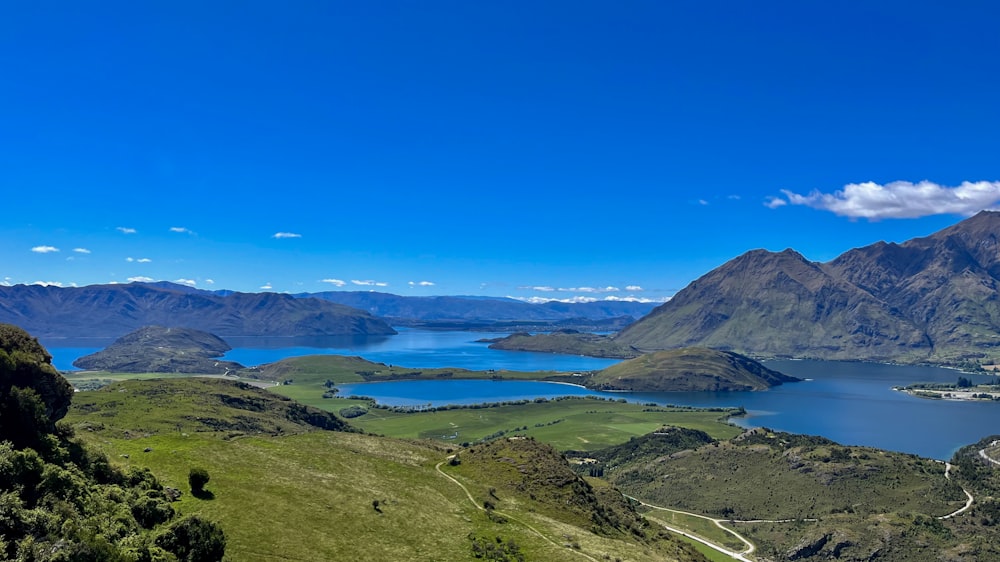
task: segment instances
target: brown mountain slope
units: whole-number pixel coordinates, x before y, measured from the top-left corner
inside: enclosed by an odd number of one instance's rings
[[[615,340],[645,350],[699,346],[765,355],[882,360],[913,354],[927,355],[930,348],[925,335],[896,310],[857,286],[830,273],[819,264],[810,262],[792,250],[775,253],[762,250],[754,250],[736,258],[698,279],[644,318],[619,333]]]
[[[992,361],[1000,357],[1000,213],[985,211],[938,232],[900,244],[882,242],[848,251],[826,264],[811,263],[789,249],[780,253],[753,250],[704,275],[644,318],[620,332],[616,340],[646,350],[700,345],[755,354],[832,359],[855,359],[889,361],[926,361],[951,364]]]

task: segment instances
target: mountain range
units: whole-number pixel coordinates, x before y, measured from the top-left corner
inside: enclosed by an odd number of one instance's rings
[[[179,285],[131,283],[66,288],[35,285],[0,286],[0,322],[14,324],[40,337],[117,337],[147,325],[192,328],[224,336],[315,336],[368,334],[387,335],[396,333],[388,323],[365,312],[320,299],[298,299],[289,295],[272,293],[232,293],[224,296],[205,291],[179,289]]]
[[[726,263],[691,283],[667,302],[616,335],[616,341],[647,351],[697,345],[764,356],[962,364],[986,361],[1000,355],[1000,242],[1000,213],[985,211],[926,237],[909,240],[901,244],[881,242],[850,250],[828,263],[811,262],[790,248],[779,253],[754,249]]]

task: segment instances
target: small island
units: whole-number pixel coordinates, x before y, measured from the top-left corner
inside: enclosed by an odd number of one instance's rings
[[[522,331],[500,339],[479,340],[492,343],[488,348],[511,351],[522,351],[579,355],[602,358],[623,359],[630,359],[640,356],[641,352],[634,347],[616,342],[609,336],[580,332],[569,328],[552,332],[533,335]]]
[[[173,328],[157,326],[146,326],[121,337],[103,350],[77,359],[72,364],[80,369],[130,373],[175,373],[198,374],[223,374],[244,369],[243,365],[234,362],[218,360],[231,348],[224,340],[210,333],[188,328]]]

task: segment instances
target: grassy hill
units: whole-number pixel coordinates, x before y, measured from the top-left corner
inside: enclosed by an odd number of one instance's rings
[[[734,391],[761,390],[786,382],[799,380],[767,368],[755,361],[736,353],[699,348],[684,348],[647,354],[634,359],[617,364],[602,370],[587,382],[588,387],[603,390],[621,390],[643,392],[686,391]]]
[[[92,446],[100,449],[122,466],[149,468],[164,484],[187,490],[186,477],[195,465],[209,471],[211,500],[185,493],[174,505],[181,514],[197,514],[216,520],[227,530],[227,560],[313,560],[349,558],[353,560],[470,560],[477,551],[492,551],[498,560],[600,560],[703,560],[693,548],[652,530],[641,538],[628,527],[641,521],[629,508],[579,484],[546,493],[547,485],[534,482],[532,489],[518,490],[504,471],[507,461],[486,454],[485,448],[462,451],[455,467],[448,463],[449,449],[444,445],[317,428],[320,413],[263,390],[219,379],[175,379],[160,381],[122,381],[99,391],[77,393],[67,419]],[[571,475],[564,460],[545,445],[535,443],[525,452],[538,465],[536,475],[553,473],[557,479]],[[560,509],[567,496],[582,507],[571,512]],[[595,530],[589,522],[602,517],[610,522]],[[496,503],[490,513],[484,510],[487,500]]]

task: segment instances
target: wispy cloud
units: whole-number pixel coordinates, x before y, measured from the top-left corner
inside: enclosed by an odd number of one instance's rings
[[[59,248],[53,246],[45,245],[40,246],[31,247],[31,251],[37,253],[49,253],[60,252]]]
[[[351,280],[352,284],[360,286],[370,286],[385,287],[389,286],[387,282],[382,282],[370,280]]]
[[[577,287],[563,287],[541,286],[519,286],[518,289],[525,290],[532,290],[540,292],[571,292],[594,293],[603,293],[618,292],[622,289],[614,286],[598,287],[583,286]]]
[[[342,287],[346,285],[346,282],[340,279],[330,278],[322,279],[321,282],[326,283],[333,285],[337,287]]]
[[[282,239],[301,238],[302,236],[301,234],[289,232],[276,232],[272,237],[276,239]]]
[[[196,281],[191,279],[180,278],[175,280],[174,279],[174,283],[185,285],[192,287],[194,287],[197,285]]]
[[[771,196],[765,199],[764,205],[769,208],[774,209],[787,205],[789,203],[784,199],[779,197]]]
[[[169,230],[170,232],[187,234],[192,235],[196,234],[195,233],[189,229],[185,227],[178,227],[174,226],[176,227],[170,227]]]
[[[73,252],[83,254],[91,254],[90,250],[86,248],[79,247],[73,249]]]
[[[155,279],[145,276],[136,276],[127,278],[127,281],[132,282],[137,282],[146,283],[153,282]]]
[[[214,279],[208,278],[210,279],[205,279],[204,281],[206,284],[211,285],[215,283]]]
[[[409,280],[408,285],[412,287],[414,286],[427,287],[435,286],[435,283],[430,281],[420,281],[418,282],[410,281]]]
[[[11,282],[12,278],[8,276],[9,277],[5,277],[1,282],[0,280],[0,285],[4,286],[8,286],[8,287],[12,285]]]
[[[115,229],[122,233],[127,234],[134,234],[138,231],[134,228],[120,226]]]
[[[840,216],[877,220],[889,218],[914,218],[943,214],[971,215],[984,209],[994,208],[1000,201],[1000,181],[964,182],[957,186],[944,186],[928,181],[913,183],[905,181],[896,181],[884,185],[871,182],[844,185],[843,189],[830,193],[814,191],[805,196],[783,189],[784,199],[776,197],[769,200],[768,207],[775,208],[786,204],[801,205],[832,212]]]
[[[141,263],[148,263],[152,262],[152,259],[148,258],[139,258],[127,257],[126,256],[125,261],[132,263],[132,262]]]
[[[666,302],[670,297],[659,299],[641,298],[632,296],[626,297],[622,297],[610,295],[603,298],[598,298],[586,296],[577,296],[566,298],[541,297],[537,296],[528,297],[508,296],[509,298],[533,304],[541,304],[549,302],[556,302],[568,304],[575,304],[599,302],[625,302],[648,303],[659,303]]]
[[[49,286],[62,287],[65,285],[61,282],[53,281],[36,281],[30,284],[35,285],[47,287]]]
[[[268,282],[258,288],[265,290],[272,290],[273,288],[270,282]]]
[[[699,199],[698,202],[698,204],[705,206],[709,205],[709,203],[707,200],[703,199]]]
[[[644,290],[641,286],[635,285],[627,285],[625,288],[626,291],[639,292],[643,291]]]

